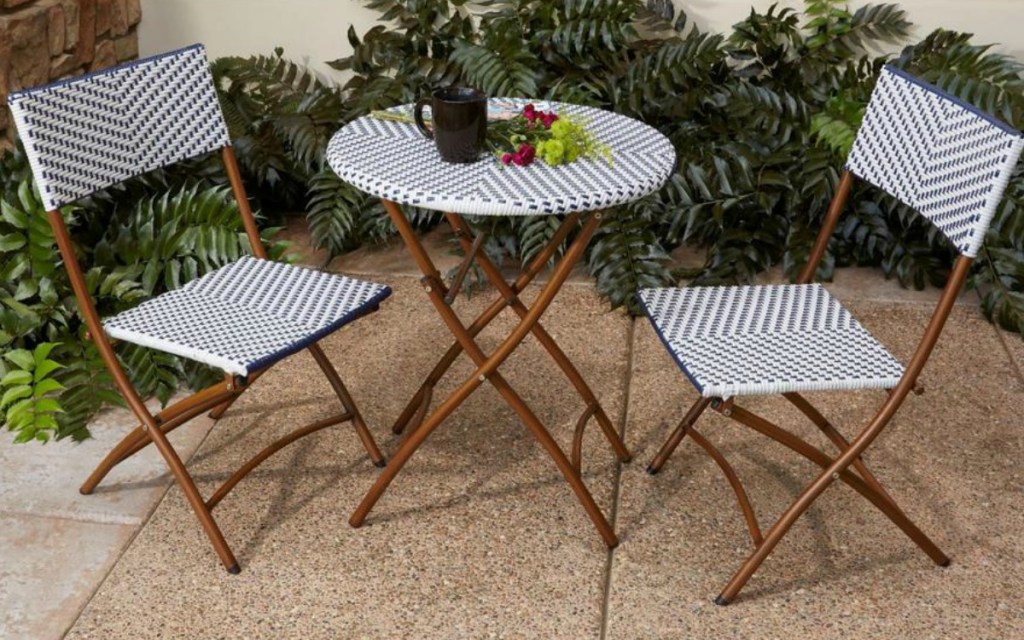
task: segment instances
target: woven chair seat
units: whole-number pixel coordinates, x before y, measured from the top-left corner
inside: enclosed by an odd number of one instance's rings
[[[376,308],[392,292],[387,286],[257,258],[245,257],[172,291],[165,293],[104,321],[104,329],[113,338],[181,356],[219,368],[229,373],[246,376],[314,343],[335,330]]]
[[[638,294],[652,325],[678,364],[704,397],[730,398],[734,396],[845,389],[895,388],[904,372],[903,366],[820,284],[644,289]]]

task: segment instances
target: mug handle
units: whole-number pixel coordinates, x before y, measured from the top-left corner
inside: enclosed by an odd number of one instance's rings
[[[426,127],[423,118],[423,110],[424,106],[430,105],[433,100],[429,97],[424,97],[417,101],[414,111],[414,115],[415,123],[420,132],[428,139],[433,139],[434,135],[432,130]]]

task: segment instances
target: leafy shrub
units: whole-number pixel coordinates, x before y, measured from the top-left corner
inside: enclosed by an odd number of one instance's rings
[[[335,254],[395,233],[375,200],[341,182],[321,161],[331,131],[372,110],[414,100],[433,88],[458,83],[472,84],[493,95],[523,95],[588,104],[636,117],[659,129],[676,145],[678,170],[659,193],[612,213],[588,255],[598,288],[614,305],[631,304],[635,287],[675,283],[681,274],[670,272],[670,252],[683,243],[706,250],[705,264],[691,276],[695,284],[741,283],[778,264],[792,277],[805,260],[833,192],[887,50],[906,41],[911,25],[904,11],[894,4],[870,4],[851,9],[845,0],[804,0],[802,11],[775,6],[751,13],[724,36],[694,29],[669,0],[613,0],[541,2],[537,0],[370,0],[384,22],[361,35],[348,29],[353,54],[330,64],[352,75],[342,87],[328,87],[277,55],[230,62],[224,74],[256,86],[261,136],[254,136],[248,165],[257,177],[277,167],[297,166],[294,189],[308,187],[308,218],[315,242]],[[906,286],[943,285],[954,255],[947,242],[909,209],[871,187],[860,186],[834,238],[819,275],[829,279],[834,268],[849,265],[876,265]],[[1021,63],[970,42],[970,35],[940,30],[903,50],[892,62],[996,114],[1017,127],[1024,126],[1024,80]],[[1019,169],[969,282],[983,293],[985,314],[1008,329],[1024,333],[1024,177]],[[538,246],[551,222],[535,220],[503,222],[490,230],[503,234],[487,245],[490,251],[520,259]],[[418,219],[426,229],[438,220],[426,213]],[[229,91],[228,100],[244,100]]]
[[[86,339],[84,322],[59,257],[55,239],[42,204],[32,184],[24,153],[19,149],[0,160],[0,389],[0,420],[16,433],[15,441],[87,438],[86,421],[104,405],[122,403],[94,345]],[[250,251],[237,206],[212,164],[202,160],[174,172],[158,171],[98,194],[62,211],[84,271],[87,285],[101,316],[111,315],[208,272]],[[144,396],[156,395],[164,403],[182,383],[200,387],[221,374],[166,354],[120,342],[115,348],[130,378]],[[274,256],[281,256],[283,245],[272,246]],[[263,231],[268,239],[274,228]]]
[[[659,192],[608,214],[586,257],[598,289],[614,306],[629,305],[637,287],[676,283],[683,276],[698,284],[749,282],[760,272],[780,264],[791,277],[802,266],[827,208],[881,66],[888,60],[881,49],[905,43],[910,24],[903,10],[893,4],[869,4],[851,10],[845,0],[805,0],[801,11],[774,6],[763,12],[754,10],[728,34],[709,34],[692,27],[670,0],[369,0],[385,22],[361,35],[348,29],[353,54],[330,63],[351,75],[341,87],[327,83],[275,51],[272,55],[215,60],[212,71],[252,198],[269,215],[304,209],[315,243],[334,254],[391,238],[396,233],[379,201],[344,183],[323,163],[327,142],[341,125],[372,110],[413,101],[435,87],[471,83],[494,95],[525,95],[597,106],[643,120],[666,135],[678,150],[678,168]],[[0,157],[0,417],[21,441],[87,437],[86,422],[102,405],[119,402],[110,378],[84,328],[22,152]],[[100,314],[109,315],[202,274],[249,250],[220,163],[201,158],[170,170],[158,170],[63,209]],[[919,288],[945,283],[954,252],[942,236],[904,205],[863,184],[856,190],[818,274],[825,279],[845,265],[876,265],[903,284]],[[1019,62],[972,43],[969,35],[938,29],[891,60],[897,65],[997,115],[1018,128],[1024,127],[1024,70]],[[969,282],[982,293],[984,314],[1009,330],[1024,334],[1024,169],[1018,167]],[[199,387],[219,374],[189,361],[128,344],[117,344],[118,355],[140,392],[166,400],[182,382]],[[497,259],[529,260],[556,229],[553,218],[477,220],[491,235],[485,249]],[[705,263],[695,271],[671,270],[671,252],[683,244],[705,250]],[[417,229],[428,230],[441,220],[435,211],[409,210]]]

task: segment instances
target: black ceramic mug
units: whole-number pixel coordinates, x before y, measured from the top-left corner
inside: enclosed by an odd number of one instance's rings
[[[414,115],[416,124],[423,135],[434,140],[442,160],[451,163],[469,163],[477,161],[485,147],[487,118],[487,96],[481,91],[469,88],[444,88],[435,91],[431,97],[420,99],[415,106]],[[432,127],[428,128],[423,121],[423,108],[428,105],[432,108]]]

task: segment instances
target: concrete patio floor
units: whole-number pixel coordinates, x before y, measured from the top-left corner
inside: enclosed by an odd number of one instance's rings
[[[543,323],[582,371],[635,455],[634,463],[618,466],[598,429],[590,427],[584,447],[584,478],[621,537],[620,547],[609,553],[551,461],[494,391],[483,387],[413,457],[361,530],[348,527],[347,518],[377,474],[346,424],[306,438],[279,453],[239,485],[214,513],[244,569],[235,577],[223,571],[180,491],[169,485],[158,456],[150,452],[113,473],[96,496],[79,497],[75,487],[116,439],[132,426],[122,411],[106,413],[87,444],[16,447],[0,442],[0,545],[0,637],[7,638],[726,638],[1011,638],[1024,636],[1024,515],[1023,342],[988,325],[968,295],[956,310],[923,379],[927,394],[911,398],[866,459],[908,513],[954,560],[948,569],[937,568],[883,516],[845,486],[830,489],[801,520],[732,606],[721,608],[711,602],[749,551],[749,541],[732,492],[712,460],[686,441],[656,478],[643,470],[695,395],[646,322],[608,311],[584,277],[565,286]],[[394,248],[334,260],[330,267],[392,284],[394,293],[377,314],[328,338],[325,344],[386,454],[398,446],[388,427],[451,339],[413,277],[405,254]],[[207,420],[174,435],[205,494],[275,436],[332,412],[329,389],[309,355],[299,354],[270,371],[212,430]],[[762,526],[768,526],[816,471],[812,464],[710,414],[701,421],[702,432],[719,445],[749,489]],[[907,292],[870,271],[849,271],[831,287],[875,334],[906,362],[931,311],[934,292]],[[565,447],[582,406],[548,357],[531,338],[501,370]],[[812,399],[850,436],[882,401],[880,392],[813,395]],[[784,402],[760,397],[744,403],[829,450]],[[435,395],[435,404],[473,369],[461,360]],[[480,339],[492,349],[514,322],[504,315]],[[486,293],[456,302],[461,316],[470,317],[491,298]]]

